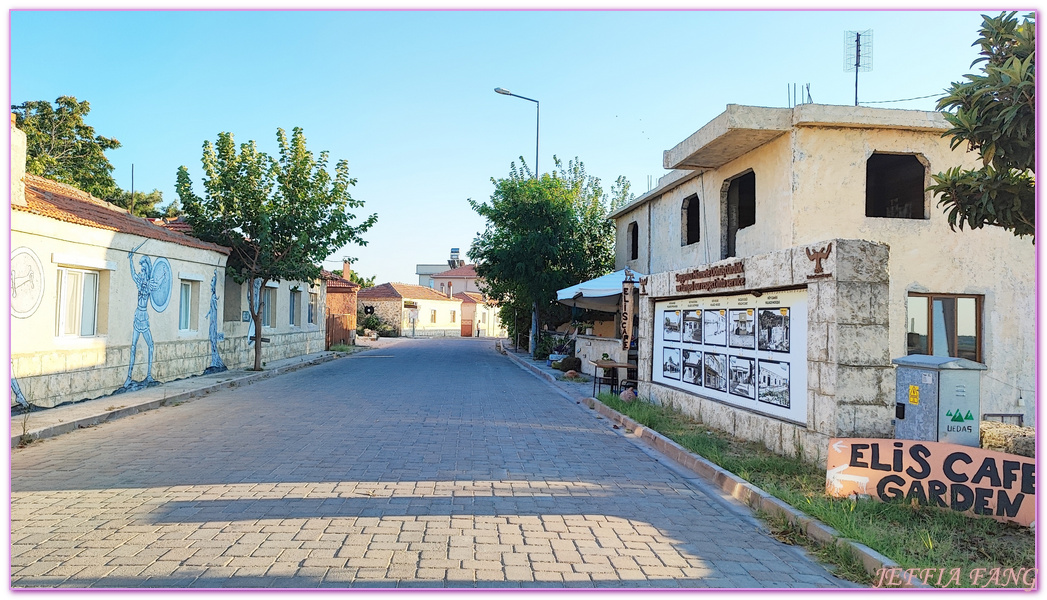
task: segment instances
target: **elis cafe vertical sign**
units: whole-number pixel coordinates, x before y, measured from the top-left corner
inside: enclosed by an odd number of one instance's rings
[[[627,268],[625,271],[625,279],[623,282],[623,287],[620,324],[620,330],[623,350],[628,350],[632,339],[634,302],[633,297],[633,292],[635,284],[632,271]]]

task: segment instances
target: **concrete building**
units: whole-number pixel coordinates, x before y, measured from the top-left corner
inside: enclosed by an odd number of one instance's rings
[[[764,442],[771,449],[823,462],[829,437],[892,437],[895,400],[893,358],[919,353],[965,357],[989,366],[981,384],[982,412],[1022,415],[1026,424],[1034,423],[1035,338],[1032,325],[1035,294],[1034,249],[1030,239],[1020,239],[997,227],[953,232],[928,188],[931,174],[959,165],[976,167],[979,158],[941,136],[950,127],[940,113],[808,104],[789,109],[733,106],[663,155],[667,173],[654,189],[612,214],[617,226],[616,266],[650,274],[639,284],[639,394],[676,406],[740,437]],[[702,352],[705,376],[701,383],[680,380],[678,351]],[[688,337],[680,334],[681,319],[690,328]]]
[[[478,276],[475,269],[475,265],[469,264],[436,273],[430,276],[433,282],[432,289],[449,296],[453,296],[459,292],[463,292],[482,293],[477,283]]]
[[[477,292],[457,292],[453,297],[461,301],[462,313],[462,319],[461,336],[466,337],[507,337],[507,331],[501,322],[497,305],[487,299],[481,294]]]
[[[246,321],[246,289],[224,276],[229,249],[162,227],[68,185],[25,173],[25,136],[11,121],[12,152],[11,279],[12,286],[11,365],[13,402],[45,407],[161,384],[166,381],[253,364],[253,343],[248,340],[253,324]],[[324,328],[316,310],[324,301],[323,283],[284,282],[267,287],[262,293],[267,302],[263,335],[272,341],[263,345],[263,360],[268,361],[323,350]]]
[[[365,315],[373,314],[392,327],[394,336],[435,337],[461,337],[462,300],[455,298],[450,298],[427,287],[401,283],[385,283],[373,287],[360,290],[357,296],[358,305]]]

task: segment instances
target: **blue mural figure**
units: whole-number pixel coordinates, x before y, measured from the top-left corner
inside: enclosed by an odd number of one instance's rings
[[[204,374],[220,372],[227,370],[227,368],[220,356],[218,350],[218,343],[224,339],[224,333],[218,332],[218,307],[217,284],[217,269],[215,269],[211,284],[211,295],[210,306],[208,316],[210,322],[209,329],[209,335],[211,347],[211,365],[205,370]]]
[[[257,312],[260,303],[261,283],[262,283],[261,279],[255,279],[253,282],[253,300],[252,304],[253,308],[253,312]],[[255,323],[252,317],[249,322],[248,343],[249,347],[254,345],[255,329]]]
[[[160,384],[150,376],[154,351],[154,345],[149,323],[148,310],[150,302],[156,312],[163,312],[169,303],[172,279],[170,263],[161,256],[152,262],[147,256],[142,256],[139,263],[142,270],[136,272],[133,257],[144,242],[128,253],[131,274],[139,292],[134,316],[129,368],[127,378],[120,391],[136,390]],[[136,359],[137,340],[144,336],[148,348],[147,357],[147,373],[144,380],[136,382],[131,379]]]
[[[28,411],[31,408],[29,403],[22,392],[18,383],[13,374],[13,363],[12,365],[12,371],[10,380],[14,400],[24,411]]]

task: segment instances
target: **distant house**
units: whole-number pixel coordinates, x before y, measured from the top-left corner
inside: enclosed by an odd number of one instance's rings
[[[321,275],[326,283],[326,305],[327,333],[326,346],[327,350],[334,344],[355,344],[357,323],[358,293],[362,286],[350,281],[346,278],[324,270]],[[344,262],[342,271],[343,275],[351,272],[351,266],[349,262]],[[318,318],[324,319],[325,315],[320,314]]]
[[[452,296],[459,292],[467,292],[480,293],[481,291],[477,283],[478,277],[475,269],[475,265],[469,264],[441,272],[431,275],[433,282],[433,289],[445,295]]]
[[[462,301],[462,317],[461,336],[466,337],[505,337],[508,333],[499,318],[497,305],[492,301],[487,299],[481,294],[477,292],[457,292],[454,297]]]
[[[384,283],[373,287],[361,289],[357,295],[358,305],[365,315],[375,314],[391,327],[395,336],[436,337],[457,337],[461,336],[462,301],[457,298],[450,298],[437,292],[430,288],[412,284],[396,283]]]

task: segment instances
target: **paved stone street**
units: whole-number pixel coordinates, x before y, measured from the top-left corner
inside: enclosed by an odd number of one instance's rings
[[[747,514],[608,423],[499,354],[490,340],[407,340],[406,341],[39,442],[12,452],[12,586],[22,587],[820,587],[844,585],[798,549],[771,539]]]

